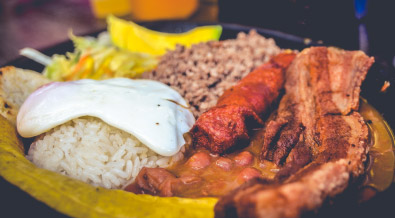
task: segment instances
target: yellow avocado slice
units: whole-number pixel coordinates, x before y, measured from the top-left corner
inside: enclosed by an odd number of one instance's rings
[[[0,115],[0,175],[6,180],[15,185],[35,198],[43,202],[54,209],[60,212],[73,217],[182,217],[214,217],[214,206],[217,200],[216,198],[206,198],[194,199],[171,197],[159,197],[147,195],[138,195],[121,190],[111,190],[92,186],[83,182],[43,169],[37,167],[25,158],[23,146],[21,142],[17,137],[15,129],[4,117]]]
[[[165,54],[167,50],[171,50],[175,48],[177,44],[179,44],[188,47],[194,44],[213,40],[217,40],[220,38],[222,31],[222,27],[219,25],[205,26],[197,27],[185,33],[165,33],[151,30],[133,23],[133,22],[120,19],[114,16],[109,16],[107,19],[109,33],[113,44],[121,48],[129,50],[133,52],[139,52],[148,53],[154,55],[161,55]]]

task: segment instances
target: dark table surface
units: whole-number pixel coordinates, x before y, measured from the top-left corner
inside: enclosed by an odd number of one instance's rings
[[[30,47],[40,49],[59,43],[68,39],[68,32],[71,28],[74,34],[80,35],[105,28],[106,24],[103,20],[95,19],[92,12],[88,1],[71,0],[45,1],[27,1],[23,5],[23,1],[9,0],[0,0],[0,66],[11,60],[15,59],[19,54],[19,50],[25,47]]]

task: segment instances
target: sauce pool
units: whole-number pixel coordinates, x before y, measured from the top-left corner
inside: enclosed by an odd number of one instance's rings
[[[368,103],[365,99],[361,99],[360,104],[360,113],[363,117],[369,128],[370,140],[371,146],[369,152],[370,163],[367,172],[365,181],[364,186],[371,187],[378,191],[383,191],[389,187],[395,180],[394,173],[395,159],[394,150],[395,152],[394,136],[392,130],[378,111]]]

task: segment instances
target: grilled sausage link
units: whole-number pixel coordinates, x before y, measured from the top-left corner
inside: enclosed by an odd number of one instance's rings
[[[249,142],[252,129],[263,125],[262,117],[268,110],[273,102],[277,99],[284,84],[285,71],[296,55],[292,52],[284,52],[274,57],[268,62],[255,69],[233,87],[225,91],[218,101],[216,106],[203,113],[198,119],[190,131],[193,146],[206,148],[212,153],[222,154],[237,145],[245,145]]]

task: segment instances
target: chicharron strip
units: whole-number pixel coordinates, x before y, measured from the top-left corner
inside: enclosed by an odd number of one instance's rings
[[[281,168],[274,180],[269,182],[260,180],[251,181],[220,199],[215,208],[216,217],[299,217],[303,212],[319,208],[325,199],[341,193],[354,179],[363,174],[367,151],[368,129],[358,110],[360,86],[374,60],[360,51],[346,51],[334,48],[318,47],[312,47],[299,53],[287,71],[287,78],[285,86],[286,92],[281,101],[276,117],[266,125],[265,130],[261,158],[275,163]]]

